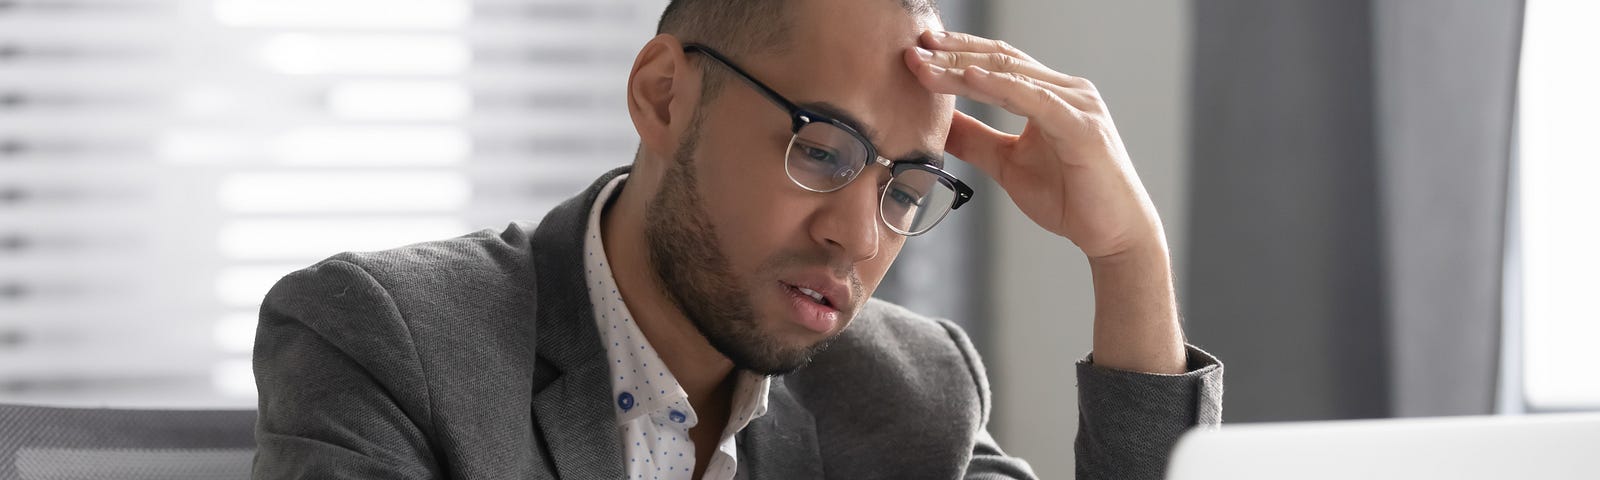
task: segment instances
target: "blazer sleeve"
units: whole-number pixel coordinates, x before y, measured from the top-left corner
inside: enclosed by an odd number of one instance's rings
[[[1076,478],[1081,479],[1141,479],[1158,480],[1163,478],[1172,451],[1180,436],[1192,427],[1213,428],[1220,424],[1223,388],[1223,366],[1215,357],[1191,345],[1186,345],[1188,364],[1187,373],[1172,375],[1139,373],[1116,370],[1094,365],[1091,354],[1077,363],[1079,407],[1079,425],[1075,445]]]
[[[1176,375],[1147,374],[1107,369],[1093,364],[1092,354],[1077,363],[1079,403],[1079,428],[1075,444],[1076,478],[1083,480],[1115,479],[1119,480],[1162,479],[1173,447],[1180,436],[1192,426],[1213,427],[1220,424],[1223,374],[1222,364],[1212,355],[1187,344],[1188,372]],[[991,401],[985,370],[975,349],[960,328],[949,322],[941,320],[967,361],[977,386],[981,409],[981,423],[965,475],[966,479],[1037,479],[1027,461],[1006,454],[987,430]]]
[[[341,479],[372,478],[419,479],[440,477],[428,439],[430,413],[427,388],[422,382],[422,367],[405,321],[384,287],[348,253],[339,255],[284,277],[270,290],[261,308],[253,356],[253,367],[259,395],[259,413],[256,429],[257,451],[253,467],[254,479],[318,478]]]

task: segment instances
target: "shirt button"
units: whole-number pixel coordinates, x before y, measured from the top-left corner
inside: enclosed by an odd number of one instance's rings
[[[625,412],[631,409],[634,405],[634,399],[631,393],[623,392],[618,397],[617,404]]]
[[[672,410],[669,414],[669,419],[676,423],[684,423],[686,420],[686,415],[681,412],[676,410]]]

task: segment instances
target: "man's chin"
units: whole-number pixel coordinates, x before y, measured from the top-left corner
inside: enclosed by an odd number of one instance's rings
[[[793,324],[791,320],[769,317],[758,320],[759,338],[731,339],[712,339],[712,344],[738,368],[769,376],[776,376],[791,373],[809,364],[814,356],[825,350],[836,336],[837,332],[822,334],[811,331]]]

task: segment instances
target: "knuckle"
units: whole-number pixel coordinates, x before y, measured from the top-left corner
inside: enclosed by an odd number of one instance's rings
[[[1016,72],[1000,72],[996,75],[1001,75],[1010,82],[1020,85],[1023,89],[1030,90],[1034,90],[1039,88],[1034,79],[1026,75]]]
[[[1084,113],[1086,127],[1092,131],[1097,135],[1107,140],[1111,140],[1111,130],[1108,122],[1106,122],[1103,116]]]
[[[948,52],[941,52],[940,54],[945,56],[952,67],[959,68],[969,67],[975,65],[972,55],[964,53]]]
[[[1071,89],[1075,95],[1091,103],[1101,103],[1102,98],[1098,91],[1092,89],[1078,88]]]
[[[997,70],[1012,71],[1020,67],[1020,63],[1017,58],[1009,55],[996,53],[998,54],[990,54],[992,64]]]
[[[1098,114],[1102,114],[1106,112],[1106,108],[1102,100],[1095,96],[1090,96],[1085,99],[1085,108],[1083,108],[1086,112]]]
[[[1065,106],[1065,101],[1053,92],[1039,85],[1032,85],[1032,91],[1037,100],[1043,104],[1059,108]]]
[[[1011,54],[1017,53],[1019,50],[1014,47],[1006,41],[996,39],[992,41],[994,46],[999,50],[1006,53]]]
[[[1101,122],[1097,116],[1086,112],[1073,112],[1072,115],[1075,118],[1077,126],[1077,136],[1081,138],[1093,138],[1104,139],[1105,131]]]

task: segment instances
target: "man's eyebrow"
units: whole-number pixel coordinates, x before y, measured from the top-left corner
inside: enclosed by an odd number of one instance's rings
[[[799,103],[799,107],[825,115],[848,125],[863,134],[875,147],[879,144],[877,131],[870,126],[860,121],[846,110],[824,101]],[[899,158],[891,159],[894,163],[916,163],[929,164],[941,169],[944,167],[944,156],[923,150],[917,150]]]

